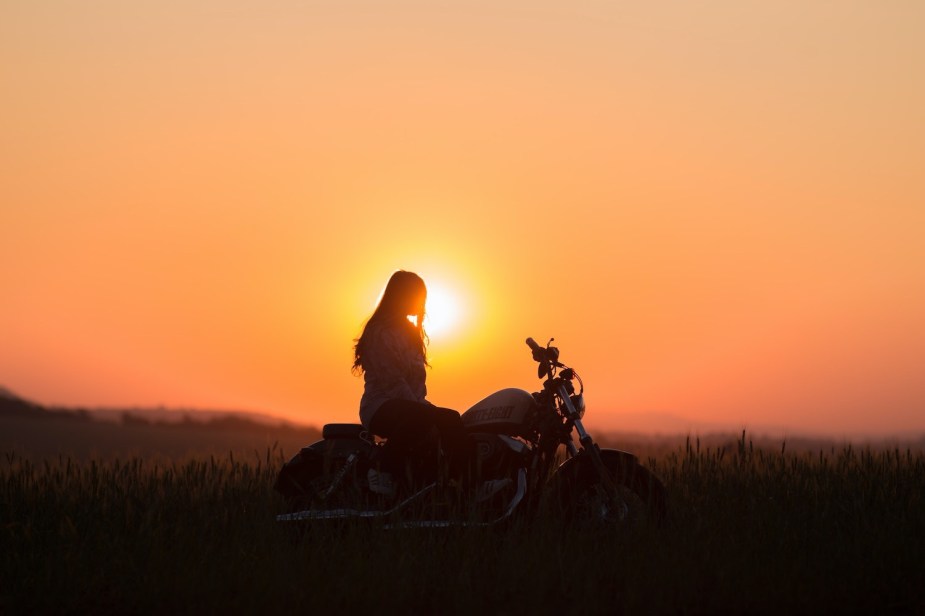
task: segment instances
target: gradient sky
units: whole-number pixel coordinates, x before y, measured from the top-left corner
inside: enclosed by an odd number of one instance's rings
[[[497,388],[538,386],[524,337],[555,340],[586,383],[590,426],[633,427],[667,414],[697,425],[765,427],[838,436],[925,432],[925,2],[911,1],[463,2],[156,0],[67,2],[4,0],[0,10],[0,385],[42,403],[75,406],[165,406],[265,411],[308,423],[354,420],[363,382],[350,374],[351,346],[391,271],[410,268],[457,299],[458,322],[431,337],[430,399],[461,410]]]

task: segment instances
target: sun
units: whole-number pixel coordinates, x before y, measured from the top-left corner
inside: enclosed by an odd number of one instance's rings
[[[456,297],[451,291],[437,283],[427,282],[427,289],[426,312],[424,322],[424,327],[430,337],[441,337],[451,334],[458,326],[461,314],[460,304]]]

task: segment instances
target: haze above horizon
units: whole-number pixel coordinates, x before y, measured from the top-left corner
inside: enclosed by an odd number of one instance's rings
[[[363,382],[350,374],[351,346],[392,270],[416,270],[445,297],[431,341],[430,399],[461,411],[498,388],[539,386],[524,337],[555,341],[585,381],[590,423],[612,424],[623,415],[672,415],[702,424],[779,426],[795,433],[880,435],[925,432],[925,173],[925,4],[848,2],[576,2],[348,2],[103,0],[78,6],[31,0],[13,0],[0,5],[0,131],[0,281],[0,382],[31,401],[64,406],[229,408],[271,413],[303,423],[354,421]]]

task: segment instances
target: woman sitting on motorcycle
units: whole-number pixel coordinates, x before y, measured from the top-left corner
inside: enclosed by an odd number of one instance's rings
[[[474,444],[465,430],[459,412],[438,407],[426,400],[427,337],[423,327],[427,292],[424,281],[415,273],[399,270],[392,275],[378,304],[355,343],[353,371],[364,375],[364,390],[360,404],[360,421],[371,433],[389,439],[380,467],[384,469],[399,469],[400,458],[415,446],[425,442],[436,430],[442,448],[446,455],[450,476],[460,482],[465,482],[475,456]],[[368,476],[370,489],[380,494],[393,494],[395,489],[390,473],[371,468]],[[484,484],[478,493],[497,491],[500,487]]]

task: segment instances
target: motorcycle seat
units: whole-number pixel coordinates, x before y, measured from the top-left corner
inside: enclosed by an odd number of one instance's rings
[[[322,431],[322,435],[323,439],[358,439],[363,437],[367,431],[365,427],[360,424],[344,424],[338,423],[336,424],[324,424]]]

